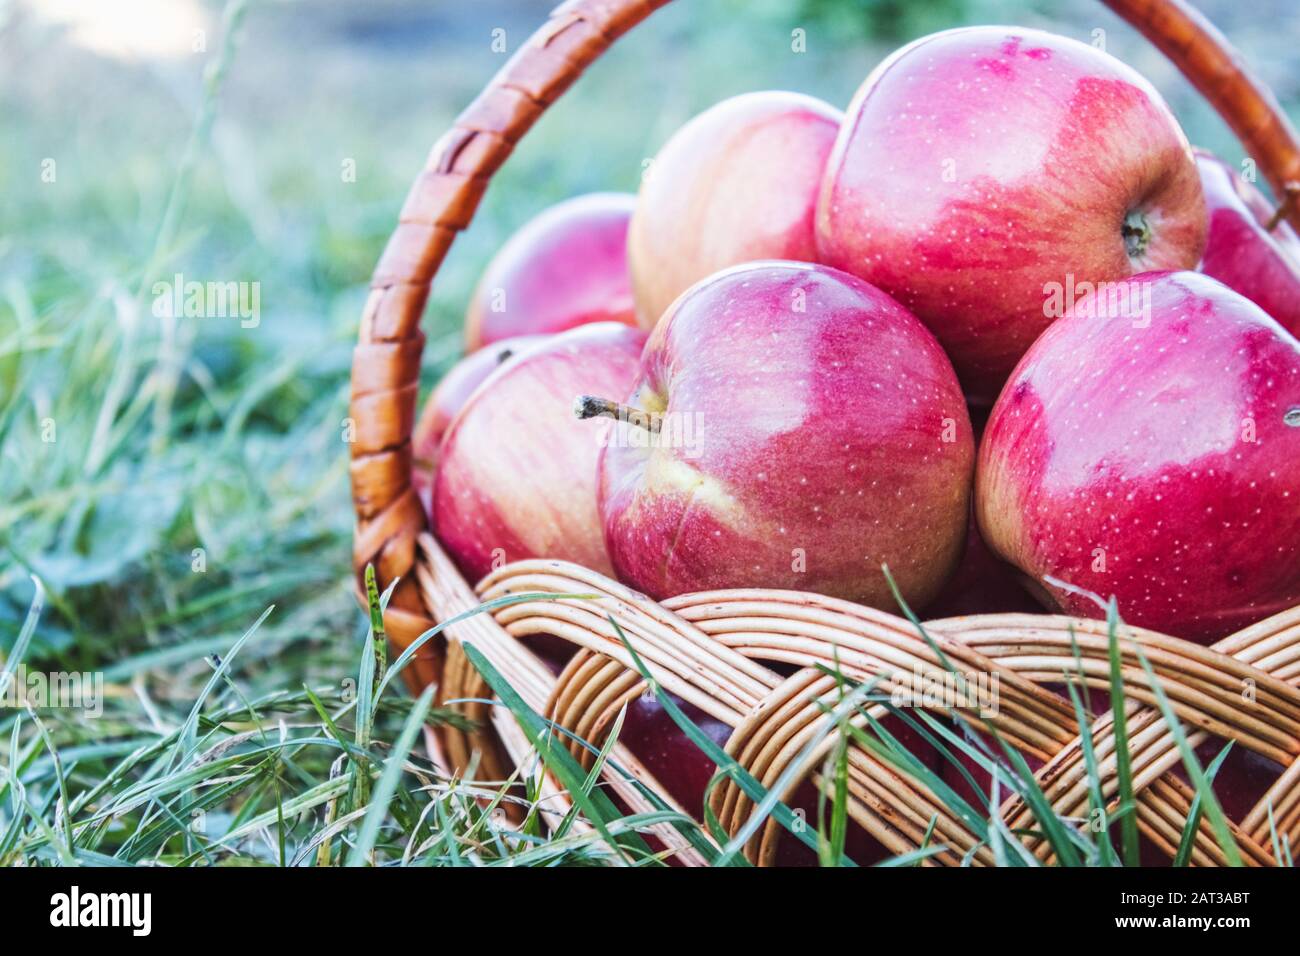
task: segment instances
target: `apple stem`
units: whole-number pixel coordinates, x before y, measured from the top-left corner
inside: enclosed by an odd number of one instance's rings
[[[1145,216],[1141,211],[1133,210],[1126,217],[1121,229],[1127,252],[1130,259],[1138,259],[1144,256],[1151,237],[1151,231],[1150,226]]]
[[[575,399],[574,413],[577,418],[583,420],[598,417],[605,417],[624,422],[645,429],[653,434],[660,433],[662,426],[662,418],[657,414],[596,396],[580,395]]]
[[[1287,183],[1284,189],[1284,196],[1265,227],[1266,231],[1273,232],[1288,214],[1300,193],[1300,182],[1291,181]]]

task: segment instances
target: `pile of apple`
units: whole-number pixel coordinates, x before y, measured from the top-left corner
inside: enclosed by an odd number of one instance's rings
[[[1046,607],[1094,617],[1113,594],[1126,621],[1205,643],[1300,601],[1300,306],[1300,240],[1251,185],[1212,155],[1194,152],[1161,96],[1134,70],[1096,48],[1039,31],[987,27],[944,31],[901,48],[866,79],[845,114],[807,95],[762,91],[725,100],[684,125],[652,161],[639,196],[596,194],[560,203],[525,226],[489,264],[466,317],[468,356],[441,382],[416,430],[417,478],[437,536],[470,578],[506,562],[538,556],[570,560],[615,576],[656,599],[719,587],[811,590],[896,611],[884,567],[914,610],[944,614]]]
[[[610,574],[656,599],[718,588],[793,588],[897,610],[884,567],[911,608],[931,616],[1039,607],[1096,617],[1112,595],[1127,622],[1205,643],[1300,602],[1300,268],[1300,241],[1266,200],[1229,165],[1192,149],[1170,110],[1145,78],[1099,49],[1039,31],[988,27],[946,31],[909,44],[870,73],[845,113],[806,95],[761,91],[720,102],[678,130],[651,164],[639,195],[595,194],[559,204],[523,227],[489,264],[466,317],[468,356],[441,382],[416,430],[417,481],[437,536],[471,580],[506,562],[535,557],[565,559]],[[660,778],[697,798],[712,767],[684,755],[654,702],[637,702],[624,729]],[[1231,769],[1255,798],[1271,776]]]

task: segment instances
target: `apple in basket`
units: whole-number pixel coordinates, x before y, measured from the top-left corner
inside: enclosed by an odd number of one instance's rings
[[[822,266],[769,260],[725,270],[695,285],[675,303],[651,335],[625,405],[608,400],[610,391],[579,399],[578,415],[621,418],[600,457],[598,491],[606,543],[619,578],[657,599],[707,589],[749,587],[802,589],[889,608],[896,606],[880,567],[887,563],[906,600],[919,607],[930,601],[953,568],[962,549],[974,452],[970,422],[955,374],[937,342],[911,314],[888,296],[858,279]]]
[[[814,97],[788,92],[767,91],[744,94],[722,101],[685,124],[666,143],[652,162],[643,183],[629,232],[629,260],[641,324],[652,327],[673,300],[695,282],[723,268],[758,259],[815,260],[813,213],[818,185],[843,115],[839,111]]]
[[[470,579],[476,580],[501,563],[535,557],[565,559],[605,573],[611,573],[596,508],[595,477],[601,435],[612,423],[603,423],[597,435],[572,417],[573,394],[580,389],[621,395],[631,391],[645,337],[643,331],[617,323],[594,323],[551,336],[506,362],[470,396],[444,436],[432,497],[432,524],[440,541]]]
[[[1196,159],[1206,200],[1209,219],[1209,231],[1200,271],[1217,279],[1256,303],[1293,334],[1300,334],[1300,239],[1286,221],[1273,222],[1274,211],[1263,195],[1228,165],[1210,154],[1198,150]]]
[[[627,260],[627,229],[636,197],[620,193],[596,193],[570,199],[552,206],[519,229],[489,263],[472,297],[465,321],[466,351],[471,353],[486,345],[519,335],[557,332],[600,320],[635,324]]]
[[[1205,643],[1300,602],[1300,343],[1246,298],[1198,272],[1150,273],[1129,281],[1130,314],[1115,315],[1100,294],[1086,298],[1047,331],[1023,358],[993,409],[980,452],[976,483],[976,513],[982,533],[993,550],[1043,585],[1051,599],[1068,613],[1100,618],[1102,611],[1088,594],[1117,597],[1119,612],[1128,623]]]
[[[433,475],[442,438],[454,418],[478,386],[509,358],[546,339],[544,335],[513,337],[483,348],[461,359],[442,378],[428,400],[414,429],[412,443],[414,462],[413,482],[428,513],[430,507]]]
[[[920,318],[941,341],[973,401],[990,403],[1020,357],[1061,310],[1052,305],[1052,291],[1158,269],[1194,269],[1204,244],[1207,218],[1195,165],[1185,135],[1155,89],[1131,68],[1092,46],[1040,31],[1005,27],[976,27],[945,31],[916,41],[890,56],[866,79],[850,106],[821,185],[817,210],[818,260],[855,274],[893,295]]]

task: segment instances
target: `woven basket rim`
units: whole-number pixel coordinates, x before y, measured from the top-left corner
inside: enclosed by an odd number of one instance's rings
[[[804,694],[834,690],[823,669],[836,664],[849,680],[877,679],[891,692],[913,666],[930,676],[944,672],[916,625],[896,615],[805,592],[748,589],[684,595],[661,604],[591,570],[559,560],[527,560],[504,565],[470,591],[433,535],[424,534],[417,572],[428,603],[455,615],[500,599],[532,595],[584,595],[516,601],[451,628],[454,642],[477,646],[536,712],[597,747],[619,711],[646,687],[607,621],[612,616],[659,686],[735,729],[726,750],[768,787],[826,718]],[[1195,792],[1171,770],[1182,760],[1135,652],[1140,647],[1194,746],[1211,735],[1228,738],[1286,768],[1259,802],[1232,830],[1247,865],[1272,864],[1268,809],[1271,802],[1279,836],[1300,836],[1300,612],[1294,608],[1207,647],[1147,630],[1122,626],[1128,731],[1139,801],[1139,829],[1172,858]],[[946,618],[922,625],[963,674],[996,675],[1001,700],[990,722],[1008,743],[1045,761],[1036,775],[1059,815],[1079,818],[1089,809],[1083,742],[1069,701],[1040,685],[1062,683],[1083,664],[1078,683],[1108,690],[1108,623],[1059,615],[1011,613]],[[875,838],[898,853],[915,850],[929,823],[976,863],[991,863],[991,853],[929,792],[856,745],[850,815]],[[1113,798],[1118,786],[1112,714],[1094,718],[1091,739],[1106,797]],[[575,644],[579,651],[557,677],[518,639],[544,633]],[[753,807],[732,783],[715,792],[712,808],[734,836]],[[461,668],[440,692],[448,701],[489,694],[478,674]],[[1202,819],[1193,851],[1193,864],[1227,863],[1207,820]],[[755,863],[772,862],[779,833],[771,820],[746,851]],[[1030,827],[1032,812],[1014,795],[1000,809],[1009,827]],[[788,679],[763,664],[774,661],[800,668]],[[520,765],[532,758],[527,746],[509,753],[509,762]],[[816,753],[803,763],[795,782],[815,773]],[[1027,845],[1045,861],[1050,850],[1041,839]],[[1255,693],[1249,711],[1241,694],[1248,681]],[[890,815],[874,810],[892,792]],[[584,760],[590,753],[573,743],[574,755]],[[639,766],[625,750],[614,758]]]

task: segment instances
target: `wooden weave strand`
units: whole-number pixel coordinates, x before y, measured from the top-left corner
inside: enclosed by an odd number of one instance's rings
[[[514,649],[497,666],[513,684],[521,657],[533,657],[518,640],[535,634],[553,634],[582,648],[541,703],[540,687],[534,694],[536,709],[587,741],[598,745],[620,708],[642,690],[642,683],[608,619],[613,619],[661,686],[735,729],[726,750],[766,786],[771,786],[824,725],[838,689],[822,668],[834,666],[856,682],[879,678],[878,691],[921,687],[916,678],[943,674],[934,650],[914,625],[894,615],[803,592],[733,591],[684,596],[659,604],[588,569],[557,561],[524,561],[508,565],[486,578],[477,591],[480,602],[522,595],[582,595],[519,601],[481,617],[473,635],[450,629],[452,640],[480,641],[495,623]],[[1137,655],[1139,647],[1194,745],[1212,732],[1290,768],[1233,832],[1246,863],[1270,864],[1269,831],[1259,825],[1271,800],[1280,834],[1300,839],[1300,812],[1292,784],[1300,769],[1300,684],[1223,653],[1225,647],[1244,653],[1263,644],[1290,654],[1300,643],[1290,611],[1208,649],[1149,631],[1125,628],[1122,644],[1130,749],[1140,806],[1139,827],[1154,845],[1173,857],[1194,793],[1172,770],[1181,760]],[[1039,685],[1075,682],[1103,692],[1109,688],[1108,640],[1105,622],[1013,613],[955,618],[924,625],[933,643],[962,674],[997,675],[998,708],[987,720],[1010,744],[1045,761],[1036,777],[1059,815],[1078,818],[1088,811],[1082,744],[1071,705]],[[954,849],[936,862],[992,862],[989,850],[925,787],[855,744],[850,750],[850,812],[872,836],[897,853],[916,848],[933,818],[937,840]],[[1091,736],[1105,798],[1115,803],[1118,781],[1110,714],[1095,718]],[[752,808],[730,781],[714,793],[713,810],[731,833],[740,829]],[[1227,862],[1206,820],[1202,820],[1191,861],[1200,866]],[[754,862],[771,862],[779,830],[770,822],[746,850]],[[1000,811],[1010,828],[1031,828],[1031,812],[1013,796]],[[436,541],[426,534],[421,543],[428,562],[450,568]],[[786,680],[761,665],[761,661],[800,665],[800,670]],[[814,771],[829,737],[808,756],[795,782]],[[1046,841],[1027,840],[1028,849],[1047,860]],[[884,705],[873,706],[873,717],[884,717]]]

